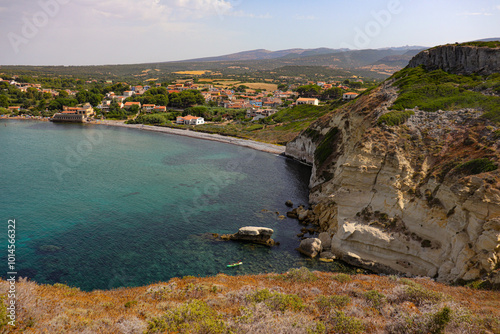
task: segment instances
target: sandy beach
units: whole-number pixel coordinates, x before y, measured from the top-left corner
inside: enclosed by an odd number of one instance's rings
[[[272,144],[259,142],[250,140],[214,134],[199,132],[188,130],[177,129],[165,127],[161,127],[138,124],[126,124],[120,121],[112,121],[106,120],[104,121],[95,121],[91,123],[100,125],[115,126],[150,131],[186,136],[199,139],[216,141],[245,147],[265,152],[276,154],[283,154],[285,151],[285,146],[281,146]]]

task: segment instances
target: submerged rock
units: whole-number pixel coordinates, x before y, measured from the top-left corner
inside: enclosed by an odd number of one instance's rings
[[[62,248],[58,246],[52,245],[44,245],[39,247],[39,250],[43,252],[50,253],[56,252],[61,250]]]
[[[287,201],[286,201],[285,205],[289,207],[293,207],[293,202],[289,200]]]

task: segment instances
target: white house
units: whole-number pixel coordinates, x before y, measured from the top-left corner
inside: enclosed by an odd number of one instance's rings
[[[349,92],[343,94],[343,100],[350,100],[355,99],[358,95],[357,93]]]
[[[298,98],[296,104],[297,102],[297,105],[305,104],[318,106],[319,104],[319,100],[315,98]]]
[[[196,116],[186,115],[188,116],[180,117],[182,116],[177,117],[176,123],[178,124],[193,125],[197,125],[204,124],[204,118],[202,117],[194,117]]]
[[[143,110],[146,112],[152,112],[152,110],[156,107],[155,104],[144,104],[143,106]]]

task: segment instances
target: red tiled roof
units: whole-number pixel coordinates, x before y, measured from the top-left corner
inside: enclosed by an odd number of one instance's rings
[[[181,117],[185,120],[190,120],[199,119],[199,117],[194,117],[196,116],[187,115],[189,116]]]

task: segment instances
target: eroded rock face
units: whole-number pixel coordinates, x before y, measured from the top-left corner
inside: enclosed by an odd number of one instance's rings
[[[500,48],[493,49],[486,47],[451,45],[448,45],[426,50],[420,53],[411,60],[409,64],[410,67],[415,67],[422,65],[426,68],[432,70],[440,68],[445,71],[460,74],[469,74],[476,73],[486,75],[500,72]]]
[[[500,259],[500,173],[496,171],[474,175],[459,174],[454,167],[460,162],[485,156],[498,162],[500,139],[493,134],[499,129],[479,118],[477,112],[470,110],[430,113],[418,111],[403,126],[389,127],[377,124],[377,119],[386,112],[397,96],[396,89],[387,82],[366,96],[361,96],[353,105],[339,109],[319,119],[287,148],[287,154],[293,155],[298,143],[309,143],[308,150],[328,147],[329,155],[320,161],[313,155],[313,173],[310,183],[310,202],[315,221],[331,238],[331,251],[336,257],[356,265],[380,272],[401,273],[434,277],[442,281],[471,280],[498,271]],[[331,142],[325,144],[322,140],[334,127],[339,132]]]

